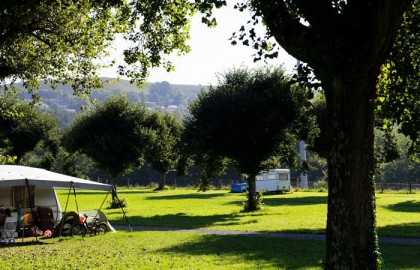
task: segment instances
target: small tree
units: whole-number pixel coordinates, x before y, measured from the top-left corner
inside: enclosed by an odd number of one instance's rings
[[[145,156],[146,161],[150,164],[152,169],[160,173],[159,190],[164,190],[166,175],[170,170],[175,168],[179,157],[179,152],[177,146],[181,136],[182,128],[181,124],[173,115],[167,114],[158,111],[152,113],[149,118],[149,122],[148,124],[155,134],[154,140],[150,145]]]
[[[130,104],[127,98],[121,96],[107,99],[103,105],[98,105],[92,110],[85,114],[78,116],[70,125],[65,132],[62,141],[64,147],[71,153],[79,151],[95,161],[97,168],[101,169],[109,175],[115,188],[115,179],[119,176],[130,171],[135,167],[140,166],[146,150],[152,139],[152,134],[149,129],[145,124],[148,120],[148,110],[143,106]]]
[[[184,141],[190,150],[212,161],[216,158],[228,158],[241,173],[248,175],[249,194],[248,199],[249,210],[257,210],[255,179],[256,175],[263,169],[263,162],[274,155],[279,156],[290,164],[293,162],[296,151],[295,144],[304,127],[300,123],[313,123],[312,119],[308,121],[304,105],[308,99],[307,93],[304,89],[293,87],[290,79],[281,68],[269,68],[253,70],[243,68],[227,72],[219,81],[217,88],[210,87],[209,91],[200,93],[198,99],[190,105],[191,118],[186,119]],[[311,134],[316,130],[310,127]]]

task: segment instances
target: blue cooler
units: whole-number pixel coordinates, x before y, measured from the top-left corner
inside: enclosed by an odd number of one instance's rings
[[[231,185],[231,192],[238,193],[244,192],[246,191],[248,187],[247,183],[235,183]]]

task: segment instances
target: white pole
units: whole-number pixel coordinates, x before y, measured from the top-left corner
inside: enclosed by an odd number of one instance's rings
[[[303,161],[306,161],[306,150],[305,143],[302,139],[300,142],[299,140],[299,147],[300,159],[300,163],[301,165]],[[307,175],[305,172],[301,172],[300,175],[300,187],[303,189],[307,189],[308,187],[308,182]]]
[[[306,150],[305,143],[302,139],[302,141],[299,141],[299,147],[300,159],[300,163],[301,165],[303,161],[306,161]],[[309,188],[308,187],[308,182],[307,175],[305,172],[301,172],[300,175],[300,188],[305,189]],[[297,66],[298,68],[301,64],[300,60],[297,60]]]

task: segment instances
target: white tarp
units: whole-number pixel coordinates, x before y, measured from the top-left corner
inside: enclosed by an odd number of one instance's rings
[[[112,190],[112,185],[104,184],[65,175],[37,168],[15,165],[0,165],[0,187],[11,186],[24,186],[28,184],[30,186],[48,186],[64,188],[69,188],[73,186],[79,189],[100,190],[104,190],[108,191]]]

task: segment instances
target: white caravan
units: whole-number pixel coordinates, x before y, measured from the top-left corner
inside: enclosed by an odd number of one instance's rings
[[[256,176],[256,190],[257,192],[264,188],[266,193],[273,193],[282,192],[282,193],[291,191],[290,170],[288,169],[269,169],[268,171],[264,171],[260,172],[260,174]]]

